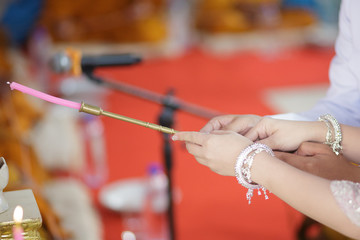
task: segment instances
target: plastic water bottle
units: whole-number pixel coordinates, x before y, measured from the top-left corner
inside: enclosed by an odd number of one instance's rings
[[[169,240],[168,219],[167,212],[169,204],[169,200],[167,191],[168,187],[168,179],[162,168],[159,164],[153,163],[149,165],[147,173],[148,174],[147,189],[144,211],[144,216],[146,231],[146,240]]]

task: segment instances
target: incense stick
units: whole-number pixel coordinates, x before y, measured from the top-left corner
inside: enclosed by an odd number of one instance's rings
[[[80,112],[84,112],[90,114],[98,116],[102,115],[131,123],[145,127],[165,133],[172,134],[176,133],[177,131],[173,129],[162,126],[155,124],[135,119],[110,112],[104,111],[99,107],[90,105],[82,102],[81,104],[76,102],[71,101],[56,97],[50,95],[36,90],[25,86],[15,82],[7,82],[10,86],[11,90],[17,90],[22,92],[33,96],[49,102],[60,105],[76,109]]]
[[[33,96],[44,100],[52,103],[68,107],[76,109],[80,109],[81,104],[79,103],[63,99],[49,95],[31,88],[25,86],[15,82],[9,83],[11,82],[8,82],[6,83],[10,85],[11,90],[15,90],[14,89]]]

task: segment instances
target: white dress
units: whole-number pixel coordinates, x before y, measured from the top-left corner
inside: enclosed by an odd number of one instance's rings
[[[360,183],[355,183],[350,181],[346,181],[342,180],[344,181],[332,181],[330,185],[332,193],[340,207],[351,221],[352,222],[356,225],[360,227]]]

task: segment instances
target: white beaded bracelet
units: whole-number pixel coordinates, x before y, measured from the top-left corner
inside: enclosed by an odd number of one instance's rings
[[[340,125],[336,119],[331,115],[330,114],[326,114],[319,117],[319,121],[324,121],[326,124],[328,129],[326,137],[326,141],[324,143],[330,146],[335,154],[338,155],[339,155],[342,149],[341,143],[342,139],[342,134]],[[330,125],[331,125],[333,130],[334,130],[334,139],[332,142],[331,135],[332,137],[331,129]]]
[[[261,195],[261,189],[264,193],[265,199],[269,199],[266,193],[266,189],[262,186],[251,181],[251,168],[253,160],[256,154],[261,153],[259,152],[265,151],[274,157],[273,151],[267,145],[259,143],[254,143],[243,150],[238,157],[235,166],[235,175],[238,181],[238,183],[248,189],[246,196],[249,204],[251,204],[251,199],[253,195],[253,190],[258,188],[258,195]],[[250,152],[252,154],[249,156]]]

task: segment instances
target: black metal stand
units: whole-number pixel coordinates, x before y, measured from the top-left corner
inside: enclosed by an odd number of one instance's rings
[[[172,186],[173,186],[172,182],[173,156],[172,146],[169,134],[162,133],[163,137],[164,167],[165,166],[168,179],[168,218],[169,240],[175,240],[176,236],[175,231],[175,221],[173,205],[173,190]],[[172,100],[173,96],[173,92],[171,89],[164,99],[163,105],[163,109],[160,115],[158,120],[159,124],[166,127],[171,128],[173,127],[174,119],[174,114],[178,107],[176,103]]]
[[[171,128],[173,127],[174,119],[174,114],[176,110],[182,110],[191,114],[209,119],[218,115],[221,113],[199,107],[195,105],[186,103],[179,100],[174,97],[174,91],[170,90],[166,96],[154,93],[150,91],[122,83],[109,81],[103,79],[93,74],[93,69],[83,69],[84,74],[91,80],[97,84],[135,96],[157,103],[162,105],[163,109],[158,119],[159,124],[166,127]],[[163,147],[165,171],[168,178],[168,193],[169,205],[168,212],[169,234],[169,240],[175,240],[176,236],[175,231],[175,222],[173,204],[172,172],[173,166],[173,153],[172,146],[169,134],[162,133],[163,139]]]
[[[104,79],[93,74],[93,69],[88,69],[82,71],[90,80],[99,85],[128,94],[134,96],[162,105],[166,102],[171,101],[171,104],[176,104],[178,110],[191,114],[195,116],[200,117],[207,119],[210,119],[216,116],[224,114],[210,109],[209,109],[185,102],[177,98],[173,97],[170,99],[166,96],[144,89],[124,83]]]

